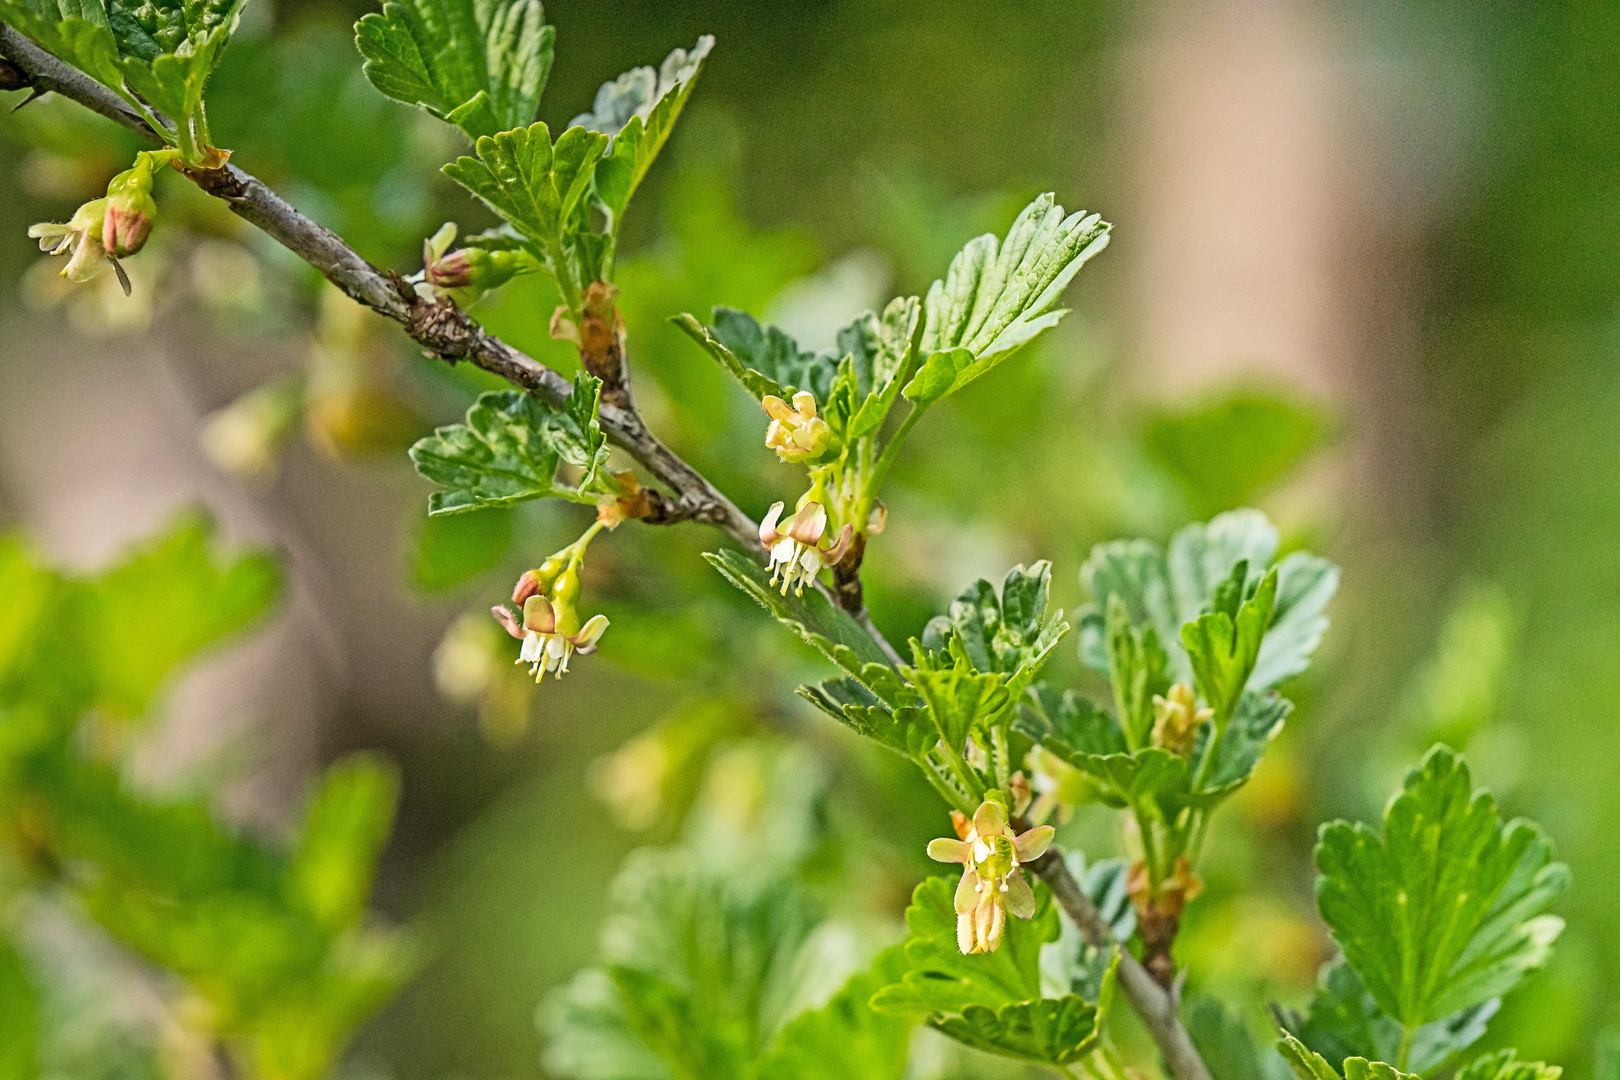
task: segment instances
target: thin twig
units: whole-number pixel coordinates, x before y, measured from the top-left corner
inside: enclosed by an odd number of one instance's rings
[[[397,275],[381,270],[359,255],[336,234],[306,217],[251,175],[230,164],[218,170],[185,172],[201,189],[225,202],[231,210],[310,264],[354,300],[403,325],[409,335],[433,355],[449,362],[467,361],[546,401],[559,405],[572,389],[567,380],[549,367],[489,335],[452,302],[425,300]],[[684,517],[712,524],[749,551],[759,550],[758,526],[705,477],[651,434],[638,413],[604,403],[598,411],[603,432],[678,496]],[[162,140],[122,98],[0,22],[0,55],[36,89],[56,92],[158,144]],[[1121,950],[1119,986],[1153,1038],[1175,1080],[1211,1080],[1208,1071],[1178,1019],[1176,996],[1159,985],[1139,962]],[[1055,851],[1032,866],[1089,942],[1102,947],[1114,942],[1110,929]],[[854,618],[894,663],[902,660],[862,609]]]
[[[1210,1075],[1190,1037],[1178,1018],[1178,994],[1160,985],[1140,962],[1121,947],[1117,979],[1121,991],[1148,1031],[1176,1080],[1210,1080]],[[1117,944],[1109,925],[1073,876],[1059,853],[1053,850],[1032,865],[1032,870],[1046,882],[1060,906],[1068,914],[1089,944],[1099,948],[1108,948]]]

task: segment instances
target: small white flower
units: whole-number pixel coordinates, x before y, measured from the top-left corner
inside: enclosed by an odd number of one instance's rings
[[[492,608],[492,613],[511,635],[523,639],[517,664],[530,664],[530,673],[539,681],[546,673],[554,673],[557,678],[568,671],[569,661],[574,654],[588,655],[596,651],[598,642],[610,624],[605,615],[597,614],[580,626],[576,615],[564,605],[555,606],[544,595],[531,595],[523,603],[524,616],[521,625],[504,605]]]
[[[853,535],[853,526],[845,523],[834,544],[826,548],[819,546],[827,525],[827,512],[817,501],[808,501],[778,530],[778,524],[784,504],[780,502],[773,504],[760,527],[760,541],[770,553],[771,584],[775,586],[780,578],[782,595],[792,586],[801,595],[805,583],[812,582],[823,568],[836,565],[848,551]]]

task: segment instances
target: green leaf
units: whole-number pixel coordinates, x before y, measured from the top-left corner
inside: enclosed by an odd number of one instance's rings
[[[1182,627],[1181,637],[1201,695],[1215,712],[1214,723],[1219,728],[1224,729],[1248,683],[1258,659],[1263,637],[1269,625],[1277,591],[1278,577],[1274,570],[1265,577],[1237,611],[1235,620],[1225,611],[1219,610],[1204,614]],[[1240,573],[1247,567],[1242,559],[1235,567]]]
[[[1270,391],[1240,390],[1191,407],[1163,406],[1150,411],[1143,428],[1143,442],[1149,457],[1174,479],[1188,497],[1196,517],[1203,518],[1250,503],[1284,479],[1325,442],[1329,419],[1322,408]]]
[[[36,1080],[36,1039],[38,1026],[36,1016],[36,994],[19,955],[9,943],[0,938],[0,1080]]]
[[[1004,684],[1005,676],[998,673],[979,673],[965,656],[930,653],[914,641],[914,667],[903,667],[900,672],[918,691],[941,740],[959,752],[969,734],[982,730],[984,725],[1004,712],[1013,700]]]
[[[814,924],[816,909],[804,887],[789,877],[715,874],[686,847],[635,852],[625,862],[612,888],[612,906],[602,938],[602,967],[612,979],[625,1028],[677,1077],[743,1078],[761,1054],[763,1038],[781,1022],[775,1011],[789,990],[800,950]],[[587,1016],[595,1029],[583,1040],[564,1027],[548,1030],[552,1043],[562,1040],[586,1066],[593,1060],[579,1051],[615,1046],[624,1058],[624,1042],[607,1038],[609,1017],[600,1009]],[[566,1023],[580,1012],[553,1006],[546,1011],[550,1021]],[[589,1076],[594,1073],[556,1070],[564,1075]]]
[[[1273,692],[1264,694],[1246,690],[1240,699],[1222,738],[1201,790],[1194,795],[1194,804],[1208,806],[1233,794],[1251,778],[1272,739],[1280,732],[1293,707],[1292,703]],[[1192,761],[1202,761],[1213,728],[1206,724],[1198,733],[1191,756]]]
[[[1000,597],[991,583],[982,579],[967,588],[950,603],[946,615],[933,618],[924,630],[923,646],[932,652],[945,649],[950,634],[954,634],[976,672],[1011,674],[1027,667],[1038,667],[1067,627],[1059,610],[1048,620],[1046,610],[1050,588],[1051,564],[1043,559],[1027,569],[1019,564],[1006,574]]]
[[[705,329],[690,316],[682,316],[676,323],[708,350],[758,399],[770,394],[787,400],[798,390],[809,390],[823,407],[829,401],[839,359],[830,349],[819,353],[803,350],[793,338],[774,326],[763,326],[752,316],[743,311],[721,306],[713,309],[714,326]]]
[[[362,916],[371,888],[376,862],[389,836],[399,793],[398,772],[377,756],[361,754],[328,767],[309,809],[289,870],[290,895],[321,925],[335,932],[353,924]]]
[[[1096,601],[1080,612],[1081,657],[1091,668],[1109,671],[1105,613],[1116,595],[1125,606],[1132,627],[1152,626],[1166,653],[1170,681],[1192,684],[1194,674],[1181,637],[1182,626],[1213,609],[1218,587],[1230,581],[1237,562],[1246,561],[1245,590],[1267,574],[1278,546],[1278,533],[1263,514],[1252,509],[1224,513],[1208,522],[1186,526],[1173,537],[1167,554],[1148,541],[1118,541],[1095,546],[1080,574]],[[1330,562],[1298,551],[1276,563],[1277,583],[1271,621],[1246,688],[1260,692],[1305,669],[1328,624],[1322,612],[1338,587],[1338,570]]]
[[[1098,1008],[1075,994],[1060,998],[1014,1003],[993,1010],[979,1005],[968,1005],[959,1016],[945,1016],[933,1022],[932,1026],[964,1044],[993,1053],[1061,1066],[1081,1060],[1093,1050],[1099,1036]]]
[[[802,349],[794,339],[776,327],[762,326],[754,317],[736,309],[717,306],[713,311],[714,326],[706,327],[690,314],[671,319],[758,400],[768,395],[787,399],[803,389],[812,393],[834,436],[833,450],[847,442],[877,435],[910,375],[921,309],[915,296],[892,300],[881,314],[865,311],[837,332],[835,347],[817,352]]]
[[[1297,1080],[1341,1080],[1338,1071],[1320,1055],[1306,1047],[1287,1032],[1283,1032],[1277,1048],[1296,1076]]]
[[[572,980],[545,999],[536,1021],[547,1038],[542,1063],[548,1075],[578,1080],[671,1080],[670,1068],[633,1033],[617,986],[607,972],[597,968],[587,968],[577,972]]]
[[[1165,674],[1168,658],[1152,625],[1132,626],[1129,610],[1118,594],[1109,597],[1106,622],[1109,678],[1116,709],[1127,744],[1132,747],[1143,747],[1148,744],[1156,717],[1153,697],[1167,694],[1170,683]]]
[[[903,978],[908,966],[903,946],[894,946],[881,952],[868,970],[854,975],[824,1006],[799,1015],[780,1032],[771,1050],[755,1065],[756,1080],[900,1080],[906,1073],[909,1045],[914,1024],[911,1018],[875,1012],[868,1002],[879,989]]]
[[[1044,886],[1036,881],[1037,910],[1029,922],[1009,916],[1001,948],[989,954],[964,955],[958,950],[953,898],[956,882],[948,877],[930,877],[917,886],[906,916],[909,933],[904,952],[909,969],[900,980],[882,988],[872,997],[872,1008],[879,1013],[926,1015],[930,1025],[968,1044],[995,1053],[1061,1065],[1077,1060],[1090,1050],[1098,1034],[1098,1008],[1075,995],[1042,998],[1039,959],[1042,946],[1060,936],[1056,911]]]
[[[1356,972],[1341,957],[1324,966],[1306,1014],[1273,1006],[1272,1011],[1280,1026],[1329,1060],[1361,1057],[1379,1061],[1398,1057],[1404,1031],[1399,1023],[1381,1011]],[[1435,1071],[1484,1035],[1488,1023],[1498,1010],[1500,999],[1494,998],[1418,1028],[1409,1049],[1408,1068],[1423,1076]]]
[[[1345,1080],[1417,1080],[1413,1075],[1402,1071],[1392,1065],[1381,1062],[1369,1062],[1366,1058],[1354,1057],[1345,1059],[1344,1064]]]
[[[1008,917],[1001,947],[992,953],[965,955],[958,950],[954,900],[957,878],[932,875],[917,885],[906,913],[908,936],[905,948],[909,968],[902,979],[883,988],[872,998],[872,1007],[879,1012],[906,1014],[955,1014],[972,1004],[991,1008],[1041,998],[1040,951],[1046,943],[1058,940],[1059,921],[1048,892],[1039,881],[1032,883],[1037,899],[1036,914],[1029,921]]]
[[[213,521],[204,512],[182,513],[165,536],[134,549],[122,562],[97,579],[82,583],[77,622],[86,638],[85,654],[93,664],[96,704],[121,717],[144,715],[154,693],[173,670],[201,651],[240,630],[264,613],[280,591],[281,575],[274,559],[263,552],[223,561],[215,550]]]
[[[1132,753],[1127,749],[1124,735],[1114,718],[1071,690],[1061,695],[1042,685],[1025,696],[1014,724],[1015,729],[1091,779],[1096,786],[1096,796],[1105,804],[1119,809],[1136,801],[1155,800],[1167,816],[1172,816],[1192,800],[1189,760],[1165,749],[1150,746]]]
[[[1510,1048],[1483,1055],[1467,1065],[1456,1073],[1456,1080],[1558,1080],[1562,1072],[1562,1068],[1538,1062],[1530,1063],[1516,1060],[1516,1051]]]
[[[429,504],[429,515],[462,513],[482,508],[509,506],[536,498],[559,497],[593,504],[597,495],[611,493],[605,470],[607,447],[596,416],[601,383],[591,375],[581,373],[561,410],[519,390],[491,391],[481,395],[467,413],[465,423],[438,428],[433,435],[418,441],[408,452],[420,475],[448,489],[432,494]],[[557,469],[562,462],[582,469],[577,486],[558,483]]]
[[[477,157],[462,156],[441,170],[482,201],[532,244],[531,253],[543,260],[558,281],[578,282],[576,243],[585,230],[583,207],[595,166],[607,146],[607,136],[575,126],[561,133],[553,147],[548,126],[540,122],[478,139],[475,146]]]
[[[366,60],[362,71],[376,89],[395,100],[423,107],[442,120],[458,125],[473,140],[532,124],[553,61],[554,28],[545,24],[541,0],[388,0],[381,13],[367,14],[355,24],[356,44]]]
[[[1249,1030],[1240,1017],[1215,998],[1203,993],[1195,993],[1186,1000],[1181,1011],[1181,1019],[1199,1054],[1208,1068],[1212,1080],[1267,1080],[1258,1051]]]
[[[497,565],[510,549],[513,537],[513,515],[510,510],[499,508],[461,514],[415,517],[414,548],[410,569],[411,584],[425,592],[440,592],[461,585]]]
[[[752,598],[802,639],[849,673],[865,681],[868,677],[862,670],[866,664],[888,669],[888,660],[873,640],[848,613],[834,607],[820,591],[813,588],[805,590],[802,595],[784,594],[770,584],[769,577],[760,563],[739,551],[728,548],[716,553],[706,553],[705,558],[733,585]]]
[[[156,108],[183,123],[200,105],[205,84],[233,31],[245,0],[146,0],[138,5],[121,0],[0,0],[0,19],[11,24],[59,58],[81,69],[131,102]],[[159,132],[172,143],[173,132]]]
[[[1417,1027],[1504,994],[1547,960],[1563,920],[1543,913],[1568,885],[1567,867],[1551,861],[1551,846],[1535,826],[1523,820],[1500,824],[1493,799],[1485,791],[1473,792],[1466,764],[1439,745],[1408,775],[1403,789],[1386,810],[1382,838],[1365,826],[1336,822],[1323,827],[1316,851],[1319,907],[1337,942],[1381,1009],[1405,1027]]]
[[[816,686],[799,686],[796,691],[801,697],[862,735],[909,756],[922,756],[939,741],[939,733],[922,709],[909,706],[891,706],[854,676],[827,680]],[[915,700],[915,692],[905,686],[906,692]]]
[[[1328,620],[1322,612],[1338,588],[1339,569],[1327,560],[1304,552],[1294,552],[1277,563],[1278,587],[1271,621],[1248,686],[1257,690],[1272,687],[1306,669],[1328,626]]]
[[[933,284],[923,302],[924,320],[920,350],[925,362],[903,392],[920,405],[929,405],[973,381],[1058,322],[1065,311],[1053,310],[1061,293],[1084,262],[1106,246],[1110,227],[1095,215],[1066,215],[1050,193],[1033,200],[1020,214],[1001,243],[989,234],[974,239],[954,258],[944,279]]]
[[[1020,704],[1019,717],[1015,724],[1019,730],[1051,752],[1078,768],[1100,767],[1084,761],[1128,754],[1125,736],[1113,716],[1071,690],[1060,694],[1043,684],[1036,687]]]
[[[574,118],[570,126],[581,126],[612,137],[611,147],[594,169],[596,195],[611,217],[611,231],[615,233],[627,205],[666,142],[692,90],[703,63],[715,43],[712,36],[703,35],[691,50],[677,49],[671,52],[656,73],[651,67],[638,67],[601,86],[590,111]]]
[[[837,333],[837,351],[852,357],[863,399],[848,423],[848,438],[854,439],[878,433],[911,373],[911,366],[915,353],[911,345],[919,327],[921,307],[916,296],[892,299],[881,315],[867,311]]]

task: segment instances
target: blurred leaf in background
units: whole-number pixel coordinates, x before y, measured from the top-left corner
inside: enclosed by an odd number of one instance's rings
[[[1330,440],[1332,426],[1326,409],[1271,389],[1248,388],[1235,389],[1187,407],[1157,406],[1149,409],[1143,422],[1142,441],[1149,458],[1173,479],[1188,500],[1193,520],[1203,520],[1223,511],[1250,505],[1262,494],[1286,479]]]

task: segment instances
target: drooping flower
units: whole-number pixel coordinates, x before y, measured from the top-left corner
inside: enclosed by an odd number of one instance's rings
[[[770,551],[771,585],[780,581],[783,596],[793,586],[797,594],[802,594],[804,584],[813,581],[822,568],[835,565],[842,560],[852,542],[854,526],[846,523],[831,546],[823,548],[820,544],[827,525],[827,512],[820,503],[812,500],[803,503],[794,516],[778,528],[778,523],[785,503],[774,503],[760,526],[760,541]]]
[[[825,449],[830,438],[830,428],[826,422],[817,416],[817,406],[813,394],[807,391],[799,391],[793,395],[791,407],[780,398],[769,394],[762,399],[762,405],[772,420],[766,434],[766,445],[775,451],[783,462],[797,463],[819,454]]]
[[[596,651],[598,642],[610,623],[606,616],[598,614],[581,624],[576,608],[580,590],[577,559],[570,558],[574,549],[564,549],[539,568],[527,572],[517,581],[512,602],[522,608],[521,622],[505,604],[492,607],[491,613],[510,635],[523,641],[517,663],[527,663],[537,682],[548,672],[558,677],[567,672],[570,658],[575,654],[588,655]]]
[[[982,802],[970,823],[963,819],[957,823],[960,839],[941,838],[931,841],[926,851],[934,861],[964,864],[964,872],[953,901],[958,917],[957,929],[959,950],[965,954],[990,952],[999,947],[1004,933],[1007,912],[1027,920],[1035,914],[1035,897],[1019,868],[1043,856],[1055,832],[1052,826],[1040,826],[1015,836],[1009,829],[1005,808],[993,801]]]
[[[101,241],[108,199],[102,198],[82,204],[67,223],[39,223],[29,227],[28,236],[40,241],[40,250],[52,255],[73,252],[60,276],[76,283],[86,282],[97,276],[107,266],[107,253]]]
[[[610,624],[605,615],[597,614],[580,626],[577,615],[568,607],[560,611],[544,596],[534,595],[525,603],[523,621],[519,626],[504,606],[492,607],[492,612],[513,635],[524,642],[517,662],[531,664],[530,672],[538,681],[547,673],[554,673],[557,678],[567,672],[570,658],[575,654],[588,655],[596,651],[597,643]]]
[[[1197,709],[1193,690],[1185,684],[1177,683],[1171,687],[1166,696],[1154,695],[1155,722],[1152,732],[1152,744],[1184,757],[1191,755],[1198,729],[1214,714],[1210,708]]]

